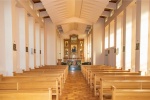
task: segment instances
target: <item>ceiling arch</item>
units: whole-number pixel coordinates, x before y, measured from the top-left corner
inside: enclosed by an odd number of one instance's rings
[[[39,10],[42,17],[45,18],[50,18],[52,21],[56,26],[56,28],[61,29],[61,32],[66,33],[72,32],[73,31],[74,33],[76,29],[76,33],[84,33],[87,31],[87,27],[90,25],[92,25],[97,22],[97,21],[101,16],[101,18],[105,18],[110,16],[110,12],[115,9],[116,9],[116,4],[118,0],[31,0],[34,2],[36,9],[38,9]]]

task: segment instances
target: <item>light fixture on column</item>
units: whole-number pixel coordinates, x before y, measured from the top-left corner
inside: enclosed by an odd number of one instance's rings
[[[28,47],[26,47],[26,52],[28,52]]]
[[[16,46],[16,44],[13,44],[13,50],[16,51],[17,51]]]

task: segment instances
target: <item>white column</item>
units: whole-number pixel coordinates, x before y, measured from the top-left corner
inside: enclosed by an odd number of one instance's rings
[[[148,63],[147,70],[146,74],[149,75],[150,75],[150,27],[148,30],[148,61],[147,65]],[[150,26],[150,6],[149,8],[149,28]],[[149,3],[150,3],[150,2],[149,1]]]
[[[12,74],[13,70],[13,50],[12,43],[13,45],[12,40],[12,6],[11,2],[13,1],[10,0],[1,0],[0,3],[0,15],[1,13],[0,22],[1,22],[0,25],[1,26],[0,31],[0,49],[1,47],[0,53],[1,57],[0,58],[0,73],[2,73],[4,75],[12,75],[13,73]]]
[[[141,30],[140,28],[141,24],[140,26],[141,22],[141,19],[140,21],[141,17],[141,0],[137,0],[136,3],[136,43],[140,43],[140,30]],[[139,71],[140,69],[140,49],[138,50],[136,50],[135,59],[135,71]],[[139,45],[140,47],[140,44]]]
[[[100,18],[97,22],[97,24],[96,22],[93,26],[93,53],[92,51],[93,55],[93,64],[96,65],[104,64],[104,51],[102,38],[103,40],[104,36],[103,38],[104,30],[104,19]]]
[[[20,66],[21,71],[22,69],[26,69],[26,59],[25,46],[26,48],[25,41],[25,16],[26,12],[25,12],[24,8],[18,8],[18,13],[19,19],[18,17],[19,22],[18,31],[19,29],[18,36],[18,43],[17,47],[18,45],[17,49],[18,59],[17,58],[18,64],[19,68]]]
[[[35,23],[35,47],[36,51],[35,55],[36,59],[36,62],[35,65],[36,63],[35,67],[39,67],[40,65],[40,25],[37,23]]]
[[[12,12],[13,12],[12,15],[12,20],[13,24],[12,28],[13,34],[13,44],[16,44],[18,47],[18,37],[19,39],[18,34],[18,30],[19,32],[18,28],[19,24],[19,19],[18,21],[19,18],[18,13],[18,9],[17,11],[18,7],[16,6],[16,2],[17,1],[13,0],[12,5],[13,3]],[[18,53],[17,52],[19,51],[13,50],[13,71],[15,72],[19,72],[17,71],[21,68],[18,66],[18,60],[17,62],[18,56],[17,55]]]
[[[105,25],[105,32],[104,41],[105,47],[104,45],[105,51],[104,64],[107,65],[108,65],[108,43],[109,45],[108,38],[109,26],[108,24],[106,27]]]
[[[56,35],[56,30],[55,26],[50,19],[45,19],[45,37],[44,35],[45,39],[44,37],[45,42],[44,40],[45,48],[44,46],[45,53],[44,51],[45,55],[44,53],[45,57],[45,65],[56,65],[57,61],[56,51],[57,53],[56,45],[57,47],[56,42],[56,37],[57,33]]]
[[[57,54],[56,52],[57,56],[57,59],[61,59],[61,36],[58,32],[57,34]]]
[[[117,27],[116,29],[117,25],[117,16],[114,20],[114,42],[113,55],[113,60],[114,58],[113,62],[113,66],[116,66],[116,37]],[[120,67],[120,66],[119,65],[119,67]]]
[[[131,49],[132,43],[131,45],[132,41],[132,11],[130,6],[128,7],[127,7],[126,11],[127,9],[126,16],[126,42],[125,55],[126,55],[125,58],[125,66],[126,68],[124,69],[131,69]]]
[[[29,70],[29,19],[27,18],[29,18],[27,14],[27,13],[26,11],[25,20],[25,45],[26,59],[26,70]]]
[[[33,69],[34,67],[34,18],[32,17],[27,18],[30,20],[28,20],[29,26],[28,24],[29,30],[28,34],[29,32],[29,43],[28,46],[29,44],[28,50],[29,48],[29,67]]]
[[[126,8],[123,12],[123,33],[122,37],[123,41],[122,54],[122,59],[123,67],[121,68],[125,69],[125,61],[126,53],[125,55],[126,49],[125,51],[126,45]]]
[[[147,70],[148,64],[147,66],[148,62],[148,41],[149,37],[148,39],[149,29],[149,13],[150,7],[149,9],[150,5],[150,1],[148,0],[143,0],[145,1],[141,1],[141,20],[140,18],[141,23],[140,26],[141,24],[140,28],[141,26],[140,35],[140,70],[144,72],[144,73],[148,71]]]
[[[61,48],[64,48],[64,38],[63,40],[62,36],[60,36],[60,42],[61,46],[60,44],[60,50],[61,51],[60,54],[61,52],[60,57],[62,60],[64,56],[64,49]]]
[[[115,47],[114,48],[115,44],[115,23],[113,19],[110,23],[110,28],[108,29],[110,29],[109,33],[110,31],[109,36],[109,65],[111,66],[115,66],[115,55],[114,51]]]
[[[84,62],[87,62],[88,56],[87,58],[88,54],[87,55],[88,51],[87,53],[88,48],[87,50],[88,47],[87,36],[84,38]]]
[[[122,40],[122,35],[123,29],[122,31],[123,21],[123,14],[120,14],[117,18],[116,25],[117,23],[116,32],[116,64],[117,68],[124,66],[122,64],[122,44],[123,38]]]
[[[135,51],[136,43],[136,5],[134,2],[131,6],[132,10],[132,36],[131,49],[131,71],[135,72],[135,59],[136,49]]]
[[[40,48],[41,52],[41,65],[45,66],[44,65],[44,30],[45,29],[41,28],[41,50]]]

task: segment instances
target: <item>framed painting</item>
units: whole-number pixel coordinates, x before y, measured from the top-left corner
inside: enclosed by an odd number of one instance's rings
[[[71,52],[77,52],[77,45],[76,44],[72,44],[71,47]]]
[[[69,38],[71,39],[71,43],[77,43],[78,39],[78,36],[77,35],[73,35]]]
[[[68,41],[65,41],[64,43],[65,47],[68,47],[69,43],[68,45]]]

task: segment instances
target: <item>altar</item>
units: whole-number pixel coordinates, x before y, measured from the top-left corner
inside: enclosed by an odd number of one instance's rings
[[[69,67],[69,69],[81,69],[80,67],[82,63],[83,61],[84,63],[84,39],[79,39],[78,36],[79,35],[73,34],[71,36],[70,34],[70,39],[64,39],[64,53],[63,62],[67,64]]]
[[[68,59],[70,60],[66,60],[68,61],[66,62],[69,67],[69,70],[81,70],[81,60],[77,59]]]

